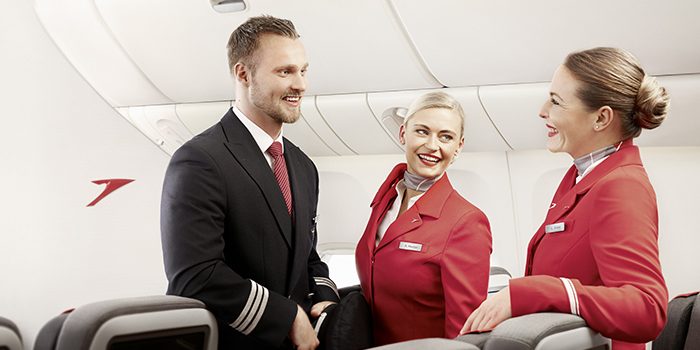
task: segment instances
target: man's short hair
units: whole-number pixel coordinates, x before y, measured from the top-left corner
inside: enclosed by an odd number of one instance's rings
[[[228,53],[229,70],[233,75],[234,66],[240,61],[254,70],[254,61],[252,58],[259,45],[260,37],[264,34],[273,34],[295,39],[300,37],[291,21],[286,19],[282,19],[267,15],[263,15],[255,17],[251,17],[232,32],[227,45]]]

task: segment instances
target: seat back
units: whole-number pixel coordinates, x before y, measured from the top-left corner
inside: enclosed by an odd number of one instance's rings
[[[22,350],[22,344],[21,337],[17,327],[11,320],[1,317],[0,318],[0,350]]]
[[[695,297],[694,306],[691,315],[688,329],[688,333],[685,345],[684,350],[700,349],[700,294],[696,294]]]
[[[34,350],[111,350],[134,349],[181,349],[216,350],[218,342],[218,331],[215,318],[205,307],[203,303],[197,300],[174,296],[150,296],[102,301],[81,306],[71,312],[65,313],[49,321],[40,332],[35,343]]]
[[[685,348],[686,341],[689,334],[689,327],[692,314],[694,310],[694,306],[698,297],[697,294],[679,296],[670,301],[668,307],[668,313],[666,325],[662,331],[653,343],[653,349],[681,350]]]

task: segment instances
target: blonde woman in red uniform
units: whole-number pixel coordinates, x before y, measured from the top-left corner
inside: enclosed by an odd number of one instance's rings
[[[554,74],[548,99],[539,112],[548,133],[547,148],[553,152],[566,152],[574,159],[574,163],[562,180],[551,203],[545,221],[529,243],[525,277],[512,279],[509,286],[484,302],[468,318],[461,332],[489,330],[510,317],[539,312],[559,312],[580,315],[590,327],[613,340],[613,349],[645,349],[644,343],[655,339],[665,325],[668,294],[659,263],[657,205],[655,195],[641,161],[639,151],[632,141],[644,129],[653,129],[661,124],[667,113],[669,98],[664,88],[659,86],[654,78],[646,75],[635,58],[624,50],[612,48],[596,48],[570,54]]]
[[[464,114],[460,105],[453,97],[441,92],[433,92],[422,96],[411,105],[400,131],[400,141],[405,147],[406,162],[396,165],[380,188],[371,204],[372,212],[364,233],[356,248],[356,263],[364,296],[372,308],[375,342],[379,345],[412,339],[432,337],[455,337],[467,316],[486,298],[491,247],[491,236],[488,220],[481,211],[458,194],[453,188],[445,171],[458,155],[464,144]]]

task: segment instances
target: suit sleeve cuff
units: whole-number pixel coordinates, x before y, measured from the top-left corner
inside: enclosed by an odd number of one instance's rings
[[[313,298],[313,302],[315,303],[323,301],[330,301],[339,302],[340,300],[339,294],[337,288],[335,284],[331,279],[324,277],[314,277],[314,279],[316,286]]]
[[[267,288],[259,284],[251,280],[251,289],[244,307],[240,313],[229,326],[243,334],[253,336],[260,339],[265,342],[277,347],[281,346],[288,334],[296,315],[297,309],[296,303],[275,293],[271,293]]]

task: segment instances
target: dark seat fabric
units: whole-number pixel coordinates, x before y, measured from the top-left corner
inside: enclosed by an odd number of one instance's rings
[[[653,343],[653,350],[681,350],[686,348],[686,343],[689,333],[689,329],[691,318],[693,311],[700,312],[694,306],[698,297],[697,293],[690,295],[685,295],[674,298],[668,305],[668,313],[666,325],[662,331]]]
[[[692,310],[688,329],[688,333],[685,345],[684,350],[700,349],[700,294],[695,294],[695,300],[693,310]]]

